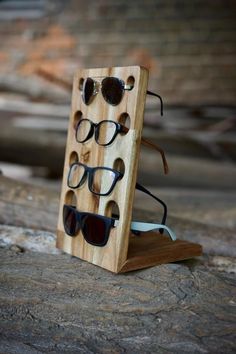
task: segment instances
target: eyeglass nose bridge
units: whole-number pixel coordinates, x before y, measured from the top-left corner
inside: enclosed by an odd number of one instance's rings
[[[97,95],[102,84],[99,82],[95,80],[94,79],[94,83],[93,94],[95,97],[96,93]]]
[[[93,128],[94,136],[96,143],[100,145],[99,142],[100,128],[100,124],[101,122],[97,123],[93,123]]]

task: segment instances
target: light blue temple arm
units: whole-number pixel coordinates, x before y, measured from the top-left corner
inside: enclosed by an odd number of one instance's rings
[[[136,231],[145,232],[154,230],[158,229],[162,229],[166,230],[171,239],[174,241],[177,239],[175,234],[170,228],[165,225],[161,224],[148,223],[142,222],[138,222],[134,221],[132,222],[131,223],[131,230]],[[114,226],[118,226],[118,224],[119,220],[116,220]]]

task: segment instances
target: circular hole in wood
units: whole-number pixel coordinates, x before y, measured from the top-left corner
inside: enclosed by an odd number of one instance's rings
[[[78,88],[79,86],[79,90],[82,91],[83,88],[84,78],[80,78]]]
[[[120,215],[118,204],[115,201],[111,200],[113,201],[109,201],[106,206],[105,213],[106,216],[116,218],[114,219],[119,219]]]
[[[135,82],[135,78],[133,76],[129,76],[127,80],[127,85],[130,85],[131,87],[131,91],[133,89]]]
[[[77,207],[77,199],[75,194],[74,191],[71,190],[67,192],[65,196],[65,204],[72,206]]]
[[[73,124],[75,130],[77,126],[77,125],[79,121],[82,117],[82,112],[80,111],[76,111],[74,115]]]
[[[130,117],[128,113],[124,112],[125,113],[122,113],[118,119],[118,122],[126,128],[127,128],[127,131],[126,131],[121,134],[127,134],[130,128]]]
[[[124,175],[125,171],[125,166],[124,161],[120,158],[118,158],[114,161],[113,168],[116,170],[120,172]]]
[[[79,161],[79,158],[77,152],[73,151],[74,152],[71,152],[69,160],[69,163],[70,165],[74,163]]]

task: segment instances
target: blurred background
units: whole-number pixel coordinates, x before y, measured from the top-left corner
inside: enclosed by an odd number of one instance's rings
[[[236,136],[236,2],[232,0],[145,0],[115,0],[86,0],[56,0],[1,0],[0,6],[0,169],[4,175],[39,184],[46,184],[58,189],[62,177],[66,138],[66,132],[70,110],[71,90],[63,83],[54,79],[59,78],[71,84],[75,69],[82,67],[96,67],[142,65],[150,70],[149,89],[160,94],[164,102],[164,116],[160,117],[159,99],[147,97],[143,135],[159,145],[165,150],[170,167],[170,175],[164,176],[159,155],[143,148],[139,169],[139,181],[152,187],[173,188],[167,197],[175,196],[175,189],[203,191],[235,191],[236,169]]]

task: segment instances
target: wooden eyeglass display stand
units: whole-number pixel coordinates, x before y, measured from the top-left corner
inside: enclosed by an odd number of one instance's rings
[[[135,237],[130,230],[133,203],[143,123],[143,119],[148,79],[148,69],[136,66],[129,67],[122,67],[87,69],[78,70],[74,78],[73,86],[71,115],[69,123],[59,213],[57,236],[57,247],[70,254],[116,273],[120,273],[164,263],[178,261],[201,255],[201,245],[180,240],[172,241],[169,237],[156,232],[147,232]],[[119,224],[111,230],[108,242],[104,247],[93,246],[85,241],[81,231],[74,237],[67,235],[64,230],[63,221],[63,204],[73,204],[80,211],[94,213],[110,217],[115,205],[119,210]],[[123,178],[117,182],[111,194],[107,196],[96,196],[89,191],[87,182],[80,188],[71,190],[67,185],[67,179],[70,166],[76,160],[91,167],[104,166],[125,172]],[[125,134],[118,134],[112,144],[106,147],[98,145],[93,137],[85,143],[77,143],[75,136],[75,128],[80,118],[87,118],[96,123],[102,120],[112,120],[125,125],[129,120],[129,131]],[[107,76],[120,78],[127,84],[133,86],[132,90],[125,91],[122,100],[117,106],[113,106],[105,101],[100,90],[89,105],[84,104],[81,94],[81,86],[85,78],[91,77],[98,81]],[[162,220],[159,214],[157,220]]]

